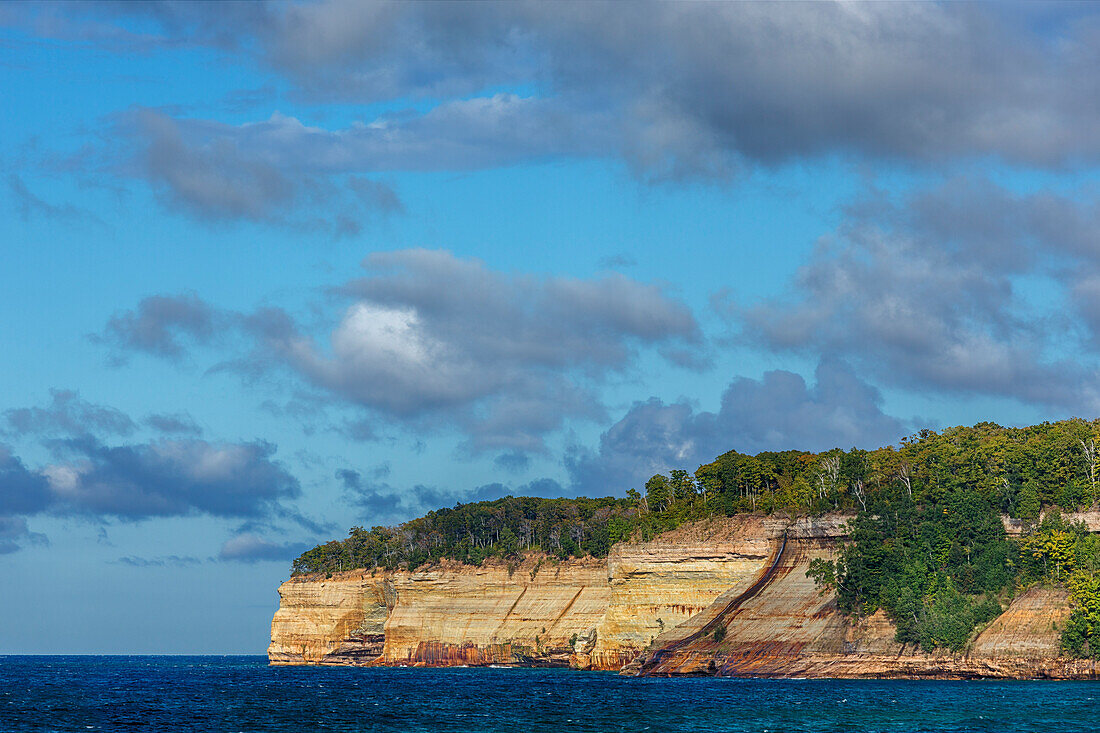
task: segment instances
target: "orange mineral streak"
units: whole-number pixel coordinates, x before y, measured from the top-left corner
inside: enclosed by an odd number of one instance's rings
[[[833,595],[820,593],[806,573],[812,558],[831,558],[846,539],[847,515],[810,518],[747,516],[707,520],[666,533],[652,542],[616,544],[607,560],[588,558],[560,562],[532,555],[517,566],[487,563],[479,568],[449,562],[411,572],[354,571],[333,576],[292,578],[280,587],[280,607],[272,622],[271,664],[427,666],[497,665],[566,666],[649,676],[708,675],[774,677],[1046,678],[1075,679],[1094,677],[1094,663],[1062,657],[1058,637],[1070,610],[1065,590],[1034,587],[1022,594],[961,653],[926,653],[894,641],[894,625],[880,613],[856,621],[838,613]],[[1100,513],[1075,516],[1100,530]],[[1010,534],[1023,530],[1006,521]]]

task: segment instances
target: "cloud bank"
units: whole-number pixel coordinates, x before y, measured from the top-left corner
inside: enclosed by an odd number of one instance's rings
[[[693,472],[696,467],[731,449],[752,455],[761,451],[796,449],[818,451],[840,446],[876,447],[892,444],[912,430],[913,422],[890,416],[883,411],[883,399],[878,390],[858,377],[845,363],[826,359],[817,366],[814,384],[810,385],[799,375],[782,369],[765,373],[760,380],[738,377],[725,388],[718,412],[697,411],[687,403],[667,404],[657,398],[636,402],[624,416],[601,435],[597,450],[576,446],[565,456],[574,491],[589,495],[621,494],[630,488],[640,489],[650,476],[679,467]]]
[[[368,275],[345,283],[335,294],[346,304],[341,312],[331,314],[332,327],[326,337],[314,336],[282,308],[265,308],[249,314],[227,314],[191,297],[159,296],[144,299],[135,310],[114,315],[99,339],[119,349],[119,358],[138,352],[173,360],[182,358],[184,341],[205,342],[211,332],[204,326],[217,320],[250,338],[254,349],[231,362],[231,368],[253,375],[282,367],[334,399],[384,419],[420,429],[457,428],[467,436],[463,448],[472,454],[500,450],[514,466],[524,453],[544,451],[544,435],[560,428],[565,419],[600,419],[606,414],[597,389],[611,377],[629,372],[645,349],[668,349],[676,353],[706,351],[700,329],[689,307],[662,287],[615,274],[588,279],[505,273],[492,270],[479,260],[461,259],[446,251],[404,250],[371,254],[363,263]]]
[[[1088,6],[1019,6],[916,3],[646,4],[629,8],[619,3],[359,3],[325,0],[301,3],[253,3],[236,8],[198,3],[29,5],[8,10],[11,20],[41,35],[80,39],[120,52],[207,47],[282,79],[300,106],[386,104],[391,108],[342,127],[325,127],[280,113],[271,94],[254,95],[257,114],[248,122],[229,123],[157,109],[133,109],[116,117],[112,137],[121,147],[109,159],[130,161],[114,173],[146,181],[167,204],[206,219],[308,223],[285,212],[330,207],[328,228],[356,232],[365,213],[383,214],[402,209],[397,193],[374,177],[387,171],[474,170],[564,158],[602,158],[620,161],[643,180],[730,180],[756,168],[832,156],[924,166],[992,159],[1016,166],[1057,170],[1094,164],[1099,158],[1096,16]]]
[[[1100,248],[1095,233],[1100,222],[1100,208],[1095,200],[1071,198],[1050,193],[1018,194],[985,181],[954,179],[934,188],[912,192],[900,198],[876,194],[851,207],[838,232],[821,240],[808,262],[801,266],[784,294],[744,306],[732,298],[718,301],[748,343],[778,353],[833,356],[847,360],[882,383],[944,394],[1005,397],[1069,414],[1100,412],[1100,385],[1096,346],[1097,301],[1093,297],[1100,265]]]
[[[79,517],[93,521],[141,521],[156,518],[202,516],[262,523],[272,519],[286,519],[314,532],[320,528],[284,505],[302,495],[299,481],[275,458],[276,446],[262,441],[235,443],[203,440],[197,437],[164,437],[146,442],[107,444],[95,434],[129,436],[136,424],[121,411],[87,402],[70,390],[53,390],[48,407],[19,408],[4,412],[9,437],[42,440],[51,458],[42,466],[30,469],[9,447],[0,443],[0,552],[12,552],[24,545],[44,542],[44,536],[29,531],[26,518],[37,516]],[[152,427],[166,434],[193,434],[196,426],[183,415],[151,416]]]

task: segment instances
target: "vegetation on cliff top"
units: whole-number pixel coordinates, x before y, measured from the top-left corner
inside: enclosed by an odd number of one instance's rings
[[[850,542],[833,562],[816,562],[811,571],[821,584],[835,587],[842,611],[864,615],[882,608],[898,626],[898,640],[933,647],[962,648],[976,627],[999,615],[1002,602],[1021,584],[1043,580],[1069,584],[1075,609],[1062,640],[1067,650],[1075,655],[1100,656],[1100,545],[1082,528],[1065,525],[1052,515],[1018,543],[1005,537],[1001,514],[1034,523],[1045,505],[1074,511],[1099,500],[1097,443],[1100,422],[1075,419],[1023,428],[1006,428],[990,423],[917,433],[895,445],[874,450],[786,451],[745,455],[732,450],[689,473],[683,469],[652,477],[641,490],[628,487],[627,498],[577,499],[505,498],[441,509],[395,527],[353,528],[346,540],[326,543],[307,551],[293,563],[294,574],[365,568],[410,568],[447,558],[478,565],[488,557],[511,557],[529,549],[559,556],[605,556],[613,543],[631,538],[645,540],[688,521],[747,512],[815,514],[836,510],[855,511]]]
[[[925,502],[916,502],[905,489],[876,494],[849,525],[850,543],[841,549],[836,560],[812,560],[809,573],[821,585],[836,589],[839,610],[862,616],[883,609],[896,624],[898,642],[918,644],[928,652],[940,645],[957,651],[965,645],[975,627],[1000,615],[1002,608],[997,598],[1014,582],[1019,553],[1016,545],[1007,539],[1000,516],[989,500],[967,486]]]
[[[938,505],[918,506],[904,497],[887,498],[856,517],[851,524],[851,542],[842,549],[836,561],[812,560],[810,574],[823,586],[835,589],[840,609],[862,616],[882,608],[896,624],[896,640],[919,645],[928,652],[939,646],[960,651],[970,639],[975,628],[997,617],[1011,592],[1038,582],[1068,586],[1073,612],[1061,632],[1062,648],[1073,657],[1100,658],[1100,536],[1090,533],[1084,523],[1067,523],[1056,509],[1046,513],[1041,522],[1015,542],[1006,538],[1001,522],[977,496],[965,491]]]

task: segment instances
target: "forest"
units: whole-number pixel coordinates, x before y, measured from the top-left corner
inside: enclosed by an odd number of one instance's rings
[[[877,450],[781,451],[749,455],[730,450],[691,473],[682,468],[651,477],[643,487],[607,487],[626,498],[544,498],[510,497],[440,509],[394,527],[351,528],[348,538],[316,546],[293,561],[293,574],[329,573],[358,568],[413,569],[445,558],[476,565],[491,557],[514,561],[522,553],[537,552],[560,558],[606,555],[614,543],[630,539],[644,541],[686,522],[735,513],[785,513],[792,516],[851,511],[850,540],[833,561],[815,561],[810,572],[821,587],[835,590],[840,609],[855,616],[883,609],[897,625],[897,639],[924,647],[962,649],[976,630],[997,616],[1015,593],[1036,582],[1066,585],[1075,609],[1062,634],[1064,648],[1073,655],[1100,658],[1100,538],[1062,520],[1059,513],[1093,506],[1099,498],[1097,444],[1100,422],[1077,419],[1009,429],[989,422],[935,431],[925,430]],[[1019,541],[1006,537],[1001,515],[1025,521],[1026,532]]]

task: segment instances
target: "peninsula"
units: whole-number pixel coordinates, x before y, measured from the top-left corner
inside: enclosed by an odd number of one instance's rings
[[[1005,428],[989,423],[920,433],[881,450],[786,451],[746,455],[731,451],[689,473],[682,469],[655,476],[625,499],[543,499],[510,497],[438,510],[394,528],[352,529],[348,538],[316,547],[295,560],[292,577],[282,585],[268,654],[272,664],[428,666],[475,665],[562,666],[648,676],[697,675],[781,677],[1092,678],[1100,651],[1100,549],[1096,446],[1100,422],[1070,420],[1024,428]]]

